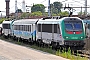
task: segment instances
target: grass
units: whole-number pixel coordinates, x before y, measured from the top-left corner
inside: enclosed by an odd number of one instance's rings
[[[77,56],[73,55],[75,53],[73,51],[73,54],[71,52],[70,47],[66,53],[65,49],[62,50],[62,53],[60,50],[56,51],[56,55],[59,56],[61,56],[68,59],[73,60],[88,60],[88,58],[84,57],[80,57],[80,56],[77,52]]]
[[[51,49],[53,48],[51,47],[47,48],[39,47],[35,44],[34,45],[26,44],[22,42],[21,43],[19,39],[16,41],[13,40],[9,38],[7,39],[3,38],[3,36],[1,36],[0,39],[10,42],[12,42],[12,43],[24,46],[32,48],[46,52],[57,55],[58,56],[59,56],[72,60],[88,60],[88,58],[84,57],[80,57],[78,53],[77,52],[77,56],[73,55],[74,53],[74,51],[72,55],[70,48],[69,48],[67,52],[65,48],[64,47],[62,51],[60,51],[60,49],[56,51]]]

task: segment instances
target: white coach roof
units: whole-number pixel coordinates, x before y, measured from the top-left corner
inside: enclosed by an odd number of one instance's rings
[[[39,20],[37,19],[23,19],[19,20],[14,21],[13,25],[14,24],[16,25],[23,24],[34,24]]]

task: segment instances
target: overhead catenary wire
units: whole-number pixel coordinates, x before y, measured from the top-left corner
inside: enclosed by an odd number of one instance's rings
[[[42,3],[46,1],[47,0],[45,0],[40,3]]]

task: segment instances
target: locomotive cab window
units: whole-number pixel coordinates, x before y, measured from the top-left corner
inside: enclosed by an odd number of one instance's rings
[[[65,26],[66,30],[73,30],[73,28],[72,24],[66,23]]]
[[[78,23],[74,23],[74,29],[77,30],[82,30],[82,24]]]
[[[71,21],[69,22],[65,22],[65,27],[66,31],[82,31],[82,23],[81,22]]]

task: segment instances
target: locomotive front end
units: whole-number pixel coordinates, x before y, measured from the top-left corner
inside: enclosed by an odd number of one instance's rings
[[[62,33],[64,40],[64,45],[69,46],[84,46],[85,42],[84,44],[85,35],[82,21],[81,19],[74,17],[69,17],[71,18],[66,18],[62,21],[62,25],[63,29],[62,27]]]

